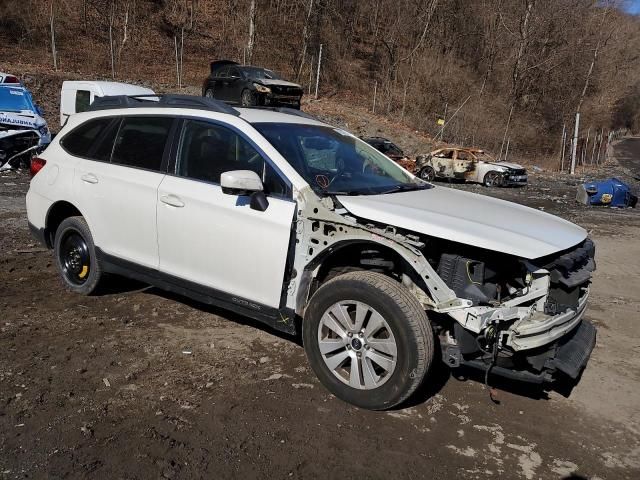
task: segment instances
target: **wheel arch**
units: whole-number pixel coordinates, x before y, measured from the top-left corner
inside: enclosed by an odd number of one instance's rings
[[[55,233],[60,224],[67,218],[74,216],[82,216],[88,222],[86,218],[76,206],[69,202],[64,200],[60,200],[52,204],[48,210],[45,219],[45,240],[48,248],[53,248]]]
[[[300,284],[297,304],[306,306],[313,293],[323,284],[341,274],[353,271],[373,271],[381,273],[401,283],[403,282],[403,275],[407,275],[423,292],[429,292],[418,272],[404,256],[390,245],[366,239],[345,239],[333,244],[319,253],[305,266]]]

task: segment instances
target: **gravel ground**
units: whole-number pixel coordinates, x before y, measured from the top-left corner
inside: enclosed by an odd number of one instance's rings
[[[308,367],[299,339],[283,336],[249,320],[122,279],[112,281],[109,291],[93,298],[68,294],[61,286],[50,255],[29,237],[24,202],[29,176],[12,172],[0,175],[0,451],[0,478],[356,478],[479,478],[534,479],[543,478],[636,479],[640,477],[640,300],[638,285],[640,268],[640,218],[637,210],[590,209],[573,203],[577,180],[564,176],[534,174],[527,189],[490,189],[469,185],[453,186],[509,199],[564,216],[588,228],[597,243],[597,267],[588,319],[599,327],[598,343],[582,379],[569,398],[511,383],[500,384],[498,405],[491,402],[482,382],[438,368],[426,388],[404,408],[382,414],[360,410],[335,399],[320,385]],[[640,158],[640,140],[632,139],[619,144],[615,152],[624,167],[615,164],[599,176],[634,174],[634,158]]]

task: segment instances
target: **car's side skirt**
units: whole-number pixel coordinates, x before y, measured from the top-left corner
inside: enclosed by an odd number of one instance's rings
[[[278,309],[253,302],[247,299],[208,287],[147,267],[125,260],[103,252],[100,248],[96,247],[96,255],[102,267],[105,272],[119,275],[137,280],[167,291],[182,295],[202,303],[219,307],[261,322],[279,331],[293,335],[297,334],[295,315],[293,311],[287,308]]]

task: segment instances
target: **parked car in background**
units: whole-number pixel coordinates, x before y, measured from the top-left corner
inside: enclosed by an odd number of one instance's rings
[[[20,83],[12,82],[8,83],[0,83],[0,168],[4,169],[11,168],[25,168],[29,166],[31,157],[34,153],[45,148],[51,142],[51,135],[46,121],[43,117],[43,112],[34,101],[29,90]]]
[[[20,81],[18,77],[14,75],[2,72],[0,72],[0,84],[20,84]]]
[[[106,273],[129,276],[167,290],[246,315],[290,334],[301,334],[310,366],[330,392],[350,403],[369,409],[388,409],[403,402],[429,377],[431,363],[442,360],[450,367],[470,366],[489,374],[538,383],[579,378],[597,339],[595,327],[584,318],[596,249],[583,228],[547,213],[490,197],[433,185],[415,177],[356,136],[299,112],[234,107],[206,98],[168,95],[155,102],[126,97],[101,98],[86,112],[72,116],[46,151],[33,160],[34,172],[26,198],[29,226],[34,235],[50,249],[65,287],[84,296],[94,292]]]
[[[415,161],[406,156],[400,147],[384,137],[374,136],[376,137],[359,137],[364,141],[375,148],[382,153],[399,164],[404,168],[412,172],[415,170]]]
[[[127,95],[130,96],[151,96],[155,95],[154,91],[148,88],[136,85],[118,82],[104,81],[65,81],[62,86],[60,104],[60,126],[64,125],[69,116],[81,112],[86,111],[96,98],[107,96]]]
[[[284,80],[271,70],[265,68],[247,65],[240,65],[236,62],[225,60],[221,60],[210,63],[210,74],[204,82],[202,89],[202,96],[222,100],[228,103],[244,106],[281,106],[299,109],[303,92],[301,85]]]
[[[483,150],[467,148],[452,148],[448,147],[436,150],[426,155],[419,155],[416,159],[416,174],[425,181],[431,181],[437,178],[458,179],[483,184],[487,186],[519,186],[526,185],[528,178],[526,170],[523,166],[514,163],[504,162],[497,162]]]

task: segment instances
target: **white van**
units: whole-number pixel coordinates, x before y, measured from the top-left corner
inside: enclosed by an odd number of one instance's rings
[[[86,111],[96,97],[120,95],[154,95],[154,91],[150,89],[136,85],[118,82],[102,81],[65,81],[62,86],[60,108],[60,123],[63,127],[70,115]]]

